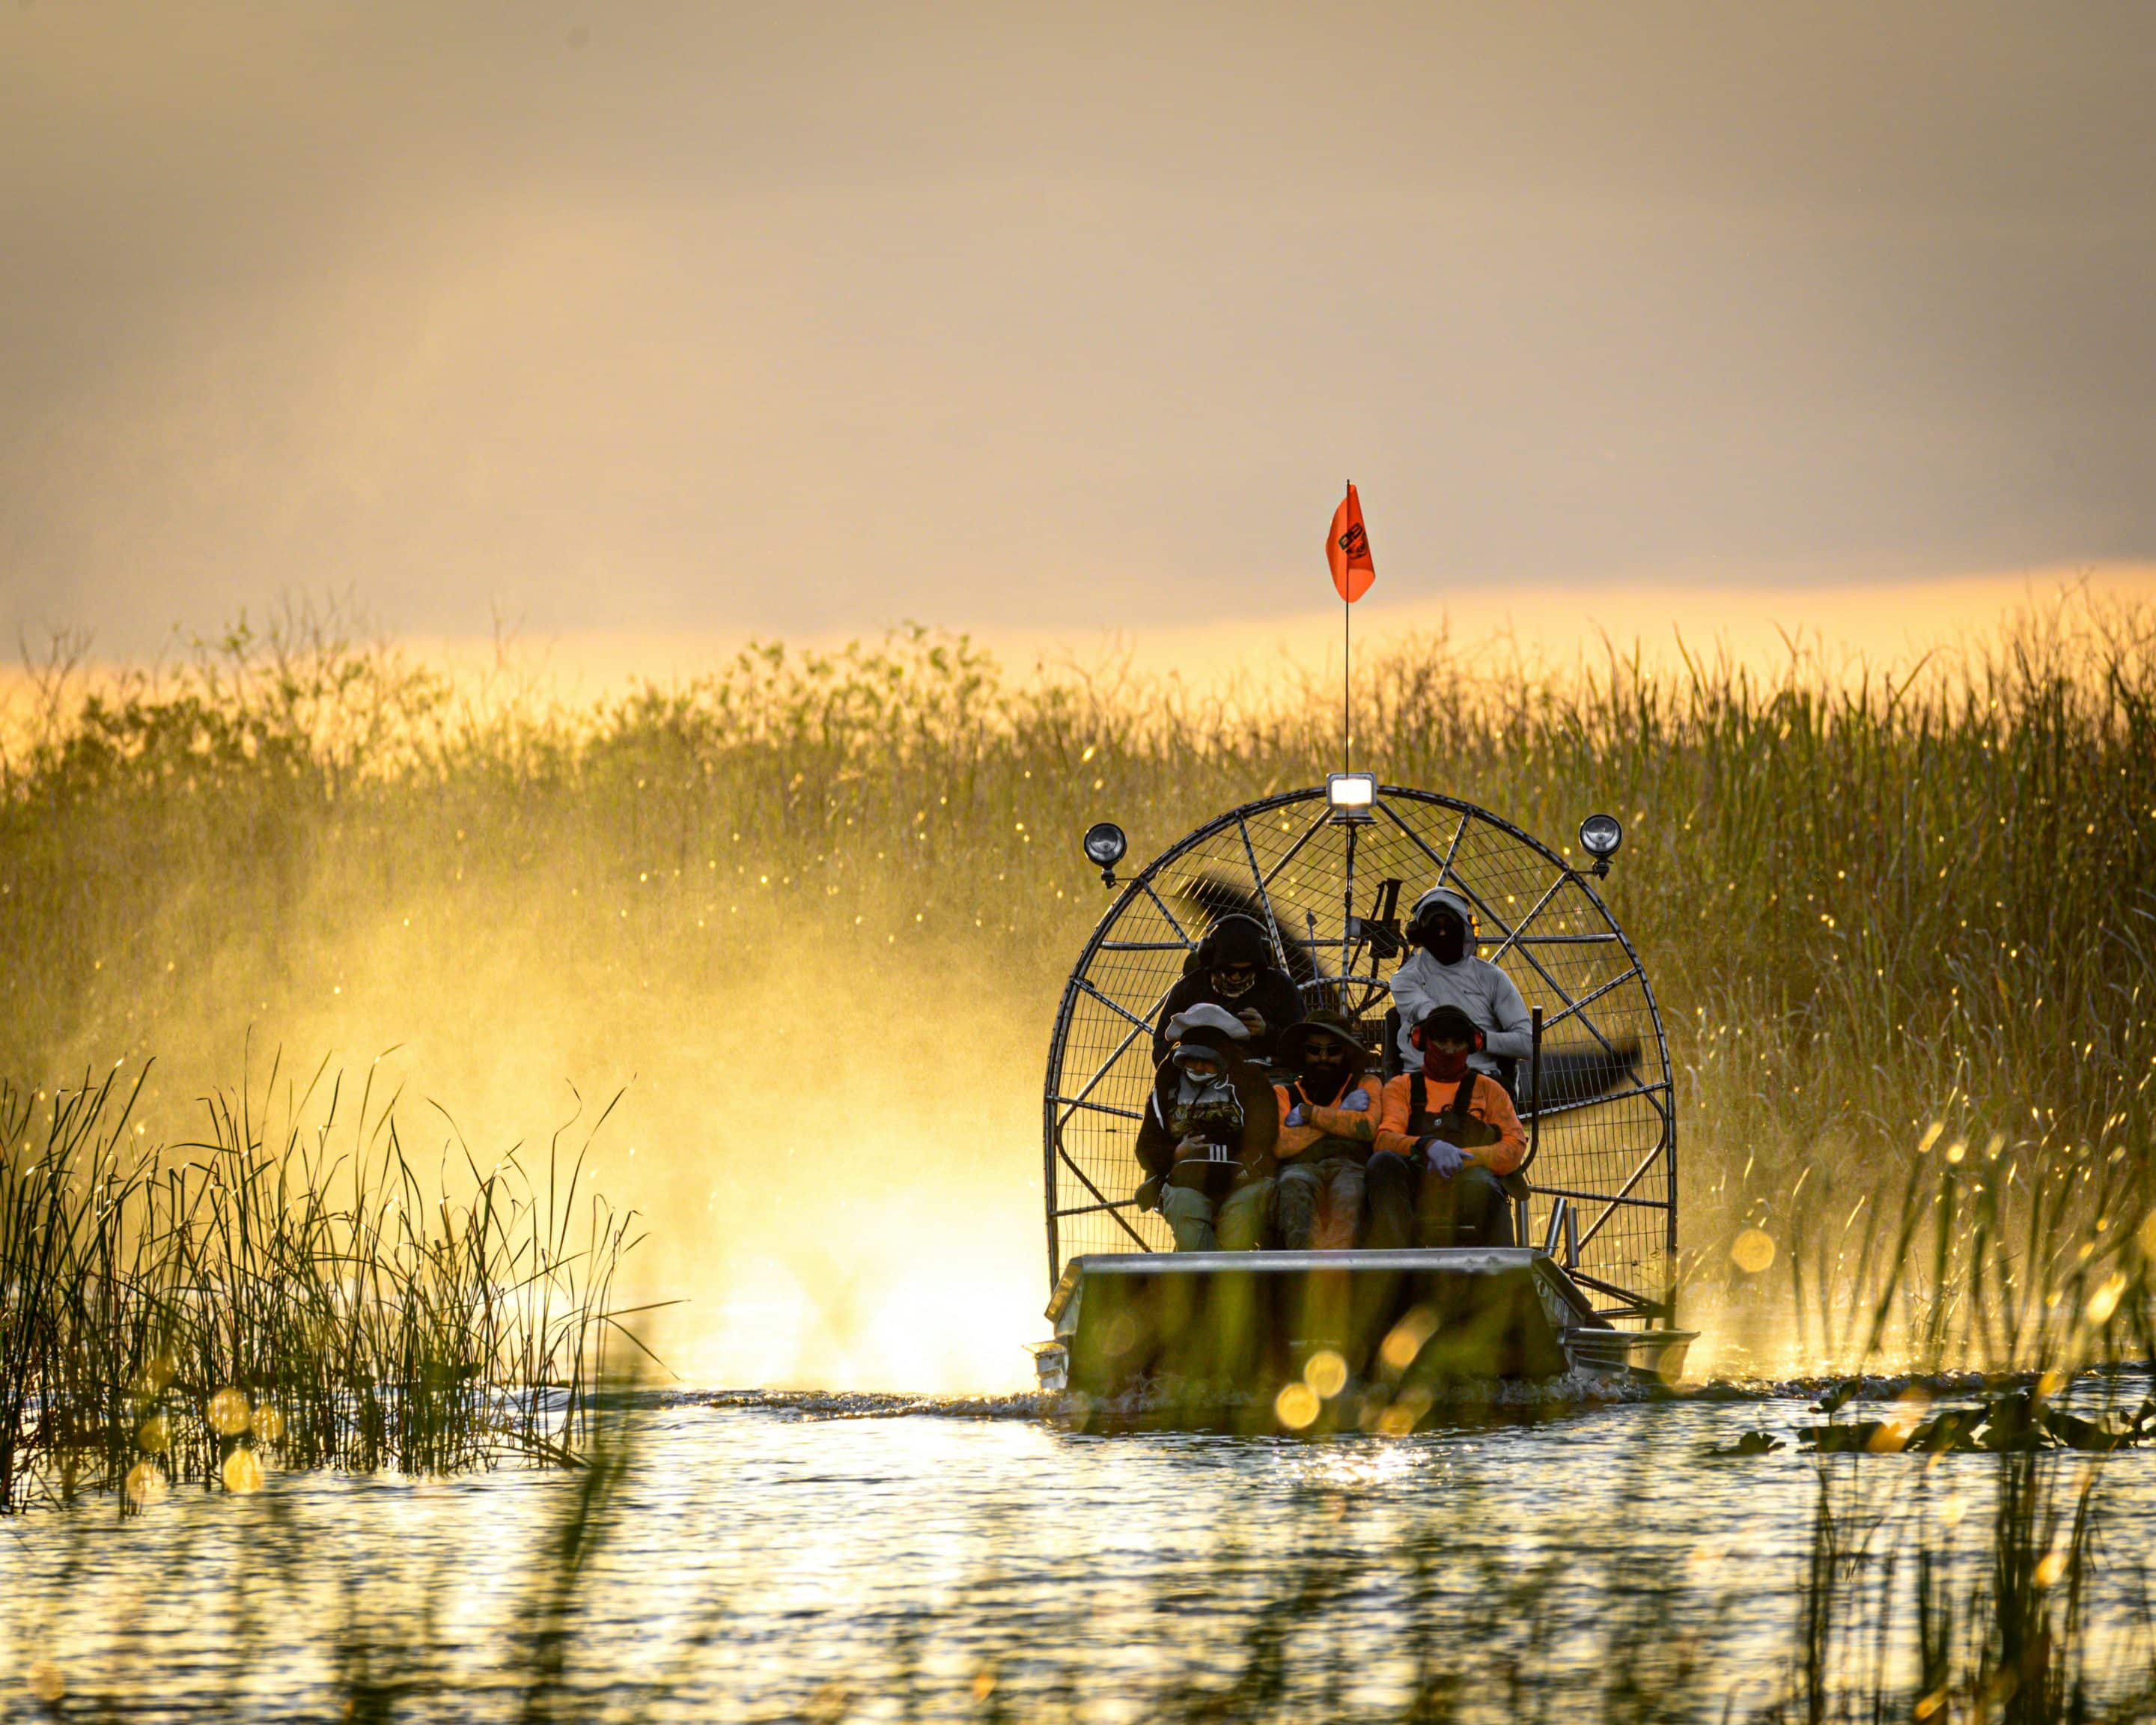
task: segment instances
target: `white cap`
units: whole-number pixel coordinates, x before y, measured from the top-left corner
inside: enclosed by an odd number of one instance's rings
[[[1235,1042],[1248,1041],[1251,1034],[1247,1024],[1216,1004],[1200,1003],[1186,1009],[1168,1021],[1163,1034],[1171,1043],[1188,1031],[1201,1028],[1219,1032]]]

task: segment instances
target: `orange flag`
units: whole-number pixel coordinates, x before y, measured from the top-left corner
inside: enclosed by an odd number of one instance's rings
[[[1344,499],[1335,511],[1327,544],[1327,553],[1334,586],[1343,600],[1351,603],[1363,597],[1374,581],[1374,569],[1357,490],[1350,482]]]

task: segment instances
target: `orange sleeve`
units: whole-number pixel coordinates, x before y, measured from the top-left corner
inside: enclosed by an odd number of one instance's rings
[[[1502,1085],[1483,1074],[1476,1085],[1471,1103],[1471,1111],[1501,1133],[1498,1142],[1476,1148],[1471,1154],[1492,1173],[1502,1177],[1516,1171],[1524,1159],[1527,1147],[1525,1133],[1508,1096]]]
[[[1281,1125],[1275,1152],[1276,1160],[1291,1161],[1324,1134],[1322,1130],[1312,1123],[1294,1127],[1286,1124],[1292,1106],[1292,1101],[1284,1086],[1275,1086],[1274,1090]]]
[[[1383,1104],[1382,1093],[1374,1076],[1365,1074],[1349,1083],[1348,1091],[1361,1088],[1372,1098],[1370,1107],[1363,1111],[1347,1110],[1332,1105],[1312,1106],[1309,1119],[1321,1133],[1353,1140],[1367,1144],[1373,1142]]]
[[[1406,1156],[1412,1154],[1415,1141],[1409,1133],[1411,1093],[1411,1076],[1401,1073],[1384,1084],[1382,1108],[1373,1134],[1373,1148]]]

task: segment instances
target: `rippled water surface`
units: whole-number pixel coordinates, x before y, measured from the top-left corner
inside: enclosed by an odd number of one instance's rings
[[[580,1712],[638,1702],[659,1717],[896,1717],[908,1701],[928,1712],[1038,1712],[1062,1695],[1088,1717],[1137,1717],[1151,1685],[1201,1669],[1226,1676],[1246,1660],[1248,1634],[1305,1566],[1342,1560],[1346,1591],[1289,1639],[1286,1665],[1376,1696],[1404,1673],[1399,1633],[1419,1535],[1440,1536],[1424,1584],[1458,1624],[1451,1650],[1469,1661],[1501,1585],[1563,1549],[1537,1605],[1554,1625],[1594,1625],[1618,1584],[1679,1590],[1656,1632],[1696,1637],[1717,1674],[1702,1716],[1765,1702],[1784,1668],[1821,1468],[1798,1454],[1718,1461],[1701,1452],[1746,1429],[1807,1421],[1802,1402],[1625,1405],[1501,1430],[1308,1442],[1189,1435],[1087,1435],[1033,1420],[936,1418],[814,1419],[773,1409],[649,1404],[629,1417],[629,1469],[561,1623]],[[64,1684],[69,1709],[105,1696],[130,1715],[332,1713],[361,1670],[385,1682],[414,1681],[422,1717],[505,1710],[536,1656],[521,1630],[542,1620],[576,1477],[508,1471],[444,1481],[285,1476],[249,1499],[181,1491],[123,1525],[106,1503],[0,1527],[0,1715]],[[1967,1508],[1964,1561],[1979,1574],[1992,1460],[1837,1457],[1826,1471],[1862,1485],[1874,1511],[1922,1493]],[[2101,1466],[2111,1548],[2145,1550],[2156,1510],[2149,1457],[2137,1454],[2061,1467]],[[1546,1651],[1552,1666],[1607,1657],[1606,1637],[1567,1633]]]

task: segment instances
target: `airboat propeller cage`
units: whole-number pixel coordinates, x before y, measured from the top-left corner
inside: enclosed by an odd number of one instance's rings
[[[1307,1009],[1331,1005],[1356,1022],[1375,1060],[1383,1053],[1390,979],[1404,952],[1394,911],[1441,884],[1475,907],[1481,957],[1502,967],[1543,1019],[1541,1096],[1530,1093],[1530,1060],[1521,1059],[1511,1081],[1536,1148],[1525,1173],[1533,1191],[1523,1241],[1564,1239],[1566,1266],[1609,1323],[1646,1327],[1666,1320],[1676,1265],[1676,1123],[1666,1041],[1658,1008],[1636,950],[1594,888],[1593,875],[1492,812],[1450,796],[1371,782],[1367,803],[1342,801],[1341,780],[1252,801],[1222,814],[1173,845],[1128,880],[1085,947],[1065,989],[1050,1046],[1044,1108],[1048,1270],[1054,1286],[1070,1259],[1086,1255],[1169,1251],[1173,1239],[1161,1216],[1137,1208],[1136,1136],[1155,1075],[1152,1036],[1164,998],[1188,968],[1206,932],[1224,916],[1248,914],[1264,928],[1276,962],[1298,985]]]

